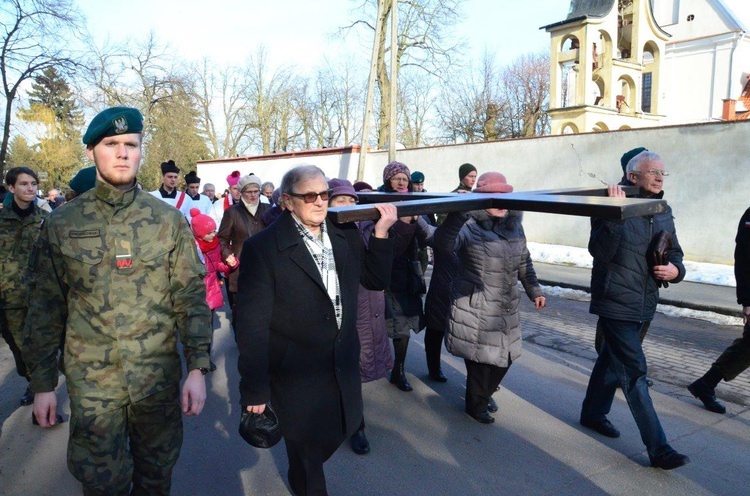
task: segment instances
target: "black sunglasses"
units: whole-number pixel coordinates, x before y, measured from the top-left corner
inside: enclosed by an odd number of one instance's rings
[[[311,192],[303,194],[293,193],[289,193],[289,197],[290,196],[303,199],[305,203],[314,203],[317,199],[319,195],[322,201],[328,201],[330,194],[330,190],[319,192],[320,193]]]

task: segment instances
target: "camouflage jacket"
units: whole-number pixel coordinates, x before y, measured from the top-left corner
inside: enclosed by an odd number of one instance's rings
[[[41,222],[49,214],[35,205],[34,213],[23,219],[10,207],[0,209],[0,309],[15,309],[27,307],[27,287],[23,279],[23,275],[27,266],[33,245],[38,236]]]
[[[88,412],[108,411],[142,399],[179,383],[181,376],[181,363],[177,348],[178,330],[188,370],[209,367],[208,349],[211,335],[210,312],[205,300],[204,267],[198,258],[193,237],[186,220],[179,211],[137,188],[123,192],[97,181],[96,187],[57,209],[44,224],[30,261],[30,290],[34,292],[24,332],[23,356],[31,371],[31,389],[36,392],[53,391],[57,384],[56,350],[65,331],[64,360],[68,391],[76,406]]]

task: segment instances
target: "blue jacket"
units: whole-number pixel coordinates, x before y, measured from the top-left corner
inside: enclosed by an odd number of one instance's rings
[[[673,245],[669,256],[670,262],[678,268],[679,276],[669,283],[678,283],[685,277],[685,268],[682,262],[683,252],[677,239],[671,207],[667,206],[666,211],[651,217],[638,217],[622,220],[591,218],[591,232],[588,249],[594,260],[591,278],[591,297],[590,312],[605,318],[635,322],[652,321],[658,300],[658,285],[651,275],[646,259],[646,253],[653,237],[663,229],[672,235]],[[663,192],[653,198],[659,199],[663,197]]]

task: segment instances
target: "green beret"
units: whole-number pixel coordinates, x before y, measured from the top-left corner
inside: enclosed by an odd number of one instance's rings
[[[411,175],[411,182],[414,183],[424,183],[425,179],[425,175],[422,172],[418,171],[414,171]]]
[[[143,127],[143,117],[138,109],[127,107],[113,107],[105,110],[96,115],[89,125],[87,130],[82,139],[83,143],[87,145],[94,145],[99,142],[102,138],[116,135],[136,133],[141,134]]]
[[[69,183],[70,188],[80,194],[92,189],[95,185],[96,177],[96,166],[92,166],[80,170],[71,180]]]
[[[625,173],[628,162],[637,155],[645,151],[649,151],[644,147],[637,147],[623,154],[620,160],[623,172]]]

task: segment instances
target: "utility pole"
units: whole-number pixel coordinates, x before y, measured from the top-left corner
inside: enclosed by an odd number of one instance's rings
[[[368,148],[368,144],[374,94],[374,85],[377,72],[377,63],[379,51],[382,23],[386,21],[384,14],[385,4],[384,0],[378,0],[377,19],[371,59],[371,66],[368,84],[362,134],[362,139],[357,176],[357,180],[363,180]],[[389,161],[394,161],[396,149],[396,127],[397,77],[397,69],[396,65],[397,53],[397,0],[392,0],[391,15],[391,93],[390,97],[391,105],[389,132]]]
[[[392,0],[391,19],[391,38],[390,49],[391,53],[390,62],[391,77],[390,94],[389,140],[389,162],[396,161],[397,107],[398,77],[397,57],[398,45],[398,17],[397,0]]]

